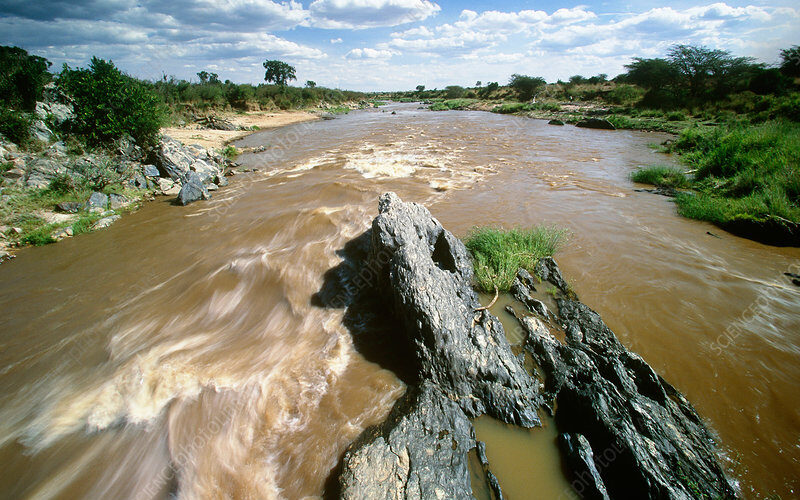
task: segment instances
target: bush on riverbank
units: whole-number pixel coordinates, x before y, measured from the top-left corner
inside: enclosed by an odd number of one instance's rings
[[[57,83],[74,99],[74,110],[76,117],[72,125],[73,130],[84,138],[90,145],[106,145],[126,135],[133,137],[140,146],[151,147],[158,141],[159,131],[165,116],[164,108],[159,105],[157,96],[141,82],[122,73],[112,62],[93,57],[88,68],[74,69],[64,68]]]
[[[772,242],[796,244],[800,241],[800,124],[783,121],[772,121],[758,125],[735,123],[715,128],[703,128],[695,127],[684,130],[669,147],[669,151],[681,154],[683,159],[695,172],[691,182],[678,170],[665,167],[652,167],[635,172],[632,176],[633,181],[669,187],[692,187],[695,193],[678,193],[676,200],[679,214],[686,217],[711,222],[737,233]]]
[[[639,169],[631,174],[631,179],[635,182],[654,185],[661,187],[674,188],[683,188],[688,187],[690,183],[685,174],[682,170],[674,167],[664,166],[652,166]]]
[[[509,291],[518,269],[523,268],[532,273],[537,261],[541,258],[553,255],[558,249],[567,237],[567,230],[552,226],[536,226],[529,229],[516,229],[506,230],[494,228],[474,228],[463,241],[472,255],[474,263],[476,287],[487,292],[494,292],[495,288],[501,291]]]

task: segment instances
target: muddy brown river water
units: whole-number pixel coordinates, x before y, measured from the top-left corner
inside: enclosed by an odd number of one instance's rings
[[[668,137],[661,134],[548,126],[545,122],[477,112],[428,112],[410,104],[353,113],[335,120],[301,124],[248,136],[237,145],[269,147],[240,161],[261,171],[237,176],[210,201],[177,208],[166,201],[152,202],[108,229],[44,247],[23,250],[0,270],[0,498],[288,498],[319,497],[344,448],[369,425],[381,422],[405,388],[393,373],[367,361],[355,349],[340,312],[311,305],[325,272],[340,262],[336,250],[369,226],[380,193],[392,189],[405,199],[425,203],[446,228],[462,236],[474,225],[558,224],[572,231],[569,242],[556,258],[582,300],[600,313],[622,342],[686,395],[719,436],[725,463],[747,497],[796,496],[800,483],[800,291],[783,273],[800,269],[800,249],[771,247],[736,237],[707,224],[679,218],[669,198],[635,191],[627,175],[638,166],[675,161],[648,146]],[[475,424],[509,499],[570,497],[555,449],[555,428],[523,431],[481,418]]]

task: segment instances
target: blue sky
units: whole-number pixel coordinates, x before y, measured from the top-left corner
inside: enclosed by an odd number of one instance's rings
[[[281,59],[297,67],[298,85],[312,79],[320,85],[358,90],[411,89],[421,84],[431,88],[494,81],[505,83],[513,73],[541,76],[552,82],[572,75],[619,74],[632,57],[659,57],[675,43],[689,43],[723,49],[771,64],[779,61],[778,49],[800,44],[800,5],[795,1],[705,2],[684,0],[672,3],[603,1],[566,3],[531,1],[501,2],[410,0],[315,0],[309,1],[233,0],[0,0],[0,44],[19,46],[53,61],[56,69],[63,63],[84,67],[93,55],[114,61],[120,68],[136,76],[153,79],[165,74],[192,80],[198,71],[209,70],[235,82],[263,82],[263,60]]]

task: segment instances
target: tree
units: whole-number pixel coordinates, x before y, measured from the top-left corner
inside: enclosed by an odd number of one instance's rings
[[[128,134],[134,138],[138,144],[144,147],[151,147],[157,142],[164,109],[159,105],[157,96],[142,82],[122,73],[112,62],[93,57],[88,69],[77,69],[73,70],[66,66],[59,76],[58,84],[73,97],[75,117],[73,129],[85,137],[90,144],[107,144]]]
[[[7,106],[24,110],[31,111],[35,108],[36,101],[41,99],[44,85],[50,81],[52,75],[47,71],[51,64],[48,60],[42,57],[30,55],[25,50],[18,47],[6,46],[0,46],[0,101]]]
[[[419,85],[416,87],[416,91],[419,93],[423,92],[425,90],[425,86],[423,85]]]
[[[646,89],[650,89],[669,86],[675,83],[679,77],[679,73],[676,67],[669,61],[659,58],[650,59],[634,58],[632,62],[624,67],[628,70],[625,80],[629,83],[638,85]]]
[[[295,71],[294,67],[284,62],[277,60],[268,60],[263,63],[263,66],[266,70],[264,79],[268,83],[274,82],[276,84],[282,87],[286,86],[288,81],[292,80],[296,80]]]
[[[445,97],[449,99],[453,99],[460,98],[464,96],[465,90],[462,86],[452,85],[445,88],[446,94],[445,92]]]
[[[668,59],[688,84],[688,89],[690,96],[697,98],[711,89],[716,89],[724,94],[730,91],[731,84],[729,80],[747,71],[752,64],[752,58],[735,58],[727,51],[706,48],[701,46],[681,45],[675,45],[668,52]]]
[[[526,101],[531,100],[540,89],[546,85],[546,81],[540,77],[533,77],[524,75],[514,74],[510,77],[509,86],[517,92],[518,98],[522,101]]]
[[[315,81],[307,80],[305,86],[308,88],[315,88],[317,84],[316,83]]]
[[[480,88],[482,85],[482,81],[478,80],[475,85],[475,87]]]
[[[800,46],[796,45],[790,48],[781,50],[782,63],[780,67],[782,73],[787,76],[796,78],[800,76]]]

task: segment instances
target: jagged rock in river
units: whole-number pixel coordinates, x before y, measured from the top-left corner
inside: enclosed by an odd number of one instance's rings
[[[201,199],[206,200],[210,198],[210,195],[206,187],[203,183],[201,178],[197,172],[191,171],[186,175],[186,181],[182,186],[177,197],[177,201],[184,206]]]
[[[385,422],[364,432],[346,453],[340,481],[342,486],[341,498],[357,500],[366,499],[395,499],[408,498],[433,499],[472,498],[468,460],[468,453],[475,445],[470,422],[459,407],[430,382],[423,382],[419,388],[411,388],[398,402]]]
[[[545,399],[555,403],[555,420],[560,432],[562,448],[586,498],[611,498],[734,498],[736,494],[719,463],[715,450],[713,437],[689,402],[673,387],[662,378],[639,356],[628,351],[604,323],[598,314],[582,303],[562,297],[557,299],[559,321],[566,331],[566,343],[562,344],[545,329],[531,327],[531,322],[520,316],[520,323],[528,334],[526,347],[545,374]],[[550,259],[540,267],[548,273],[548,280],[557,286],[565,296],[572,295],[555,262]]]
[[[369,231],[344,248],[345,262],[325,275],[332,285],[323,288],[315,299],[330,307],[347,307],[345,318],[357,325],[365,316],[351,313],[364,300],[401,328],[380,333],[397,341],[391,354],[395,366],[413,365],[415,373],[405,378],[410,387],[383,424],[367,429],[344,455],[338,477],[341,498],[472,498],[467,452],[477,446],[468,418],[486,413],[505,422],[525,426],[538,425],[537,406],[555,411],[562,449],[573,472],[575,490],[585,498],[690,498],[700,496],[727,498],[736,496],[717,460],[712,437],[690,404],[636,355],[627,351],[593,311],[578,301],[552,259],[542,259],[534,270],[537,277],[557,287],[563,296],[556,301],[559,315],[545,314],[546,323],[533,314],[516,315],[528,335],[525,346],[546,376],[543,400],[538,384],[512,353],[498,319],[481,309],[472,287],[472,265],[465,247],[420,205],[402,202],[393,192],[381,195],[378,214]],[[529,306],[533,306],[534,278],[521,271],[514,286]],[[354,293],[340,279],[349,269],[367,270],[365,283]],[[565,326],[567,341],[561,344],[548,330],[555,321]],[[489,482],[497,496],[501,485]],[[487,478],[495,478],[484,463]]]
[[[465,247],[420,205],[402,202],[393,192],[380,197],[379,215],[373,222],[372,229],[350,244],[361,260],[352,266],[369,270],[373,280],[362,294],[380,297],[380,303],[401,326],[401,344],[410,346],[411,350],[401,349],[394,356],[410,351],[406,363],[414,365],[416,372],[407,393],[395,406],[390,416],[382,425],[367,430],[349,449],[343,459],[339,480],[342,498],[468,498],[472,497],[467,452],[476,446],[469,418],[487,413],[506,422],[531,427],[539,424],[537,385],[512,353],[499,320],[486,311],[475,311],[481,306],[471,286],[472,265]],[[340,305],[341,292],[335,288],[328,293],[321,291],[323,303]]]
[[[540,424],[536,412],[538,401],[535,384],[511,351],[499,320],[486,311],[478,311],[480,304],[472,286],[472,263],[463,243],[442,227],[426,208],[414,203],[404,203],[394,192],[380,196],[379,213],[372,225],[369,265],[377,271],[377,290],[402,323],[409,342],[413,344],[422,378],[434,382],[471,417],[487,413],[506,422],[529,427]]]

